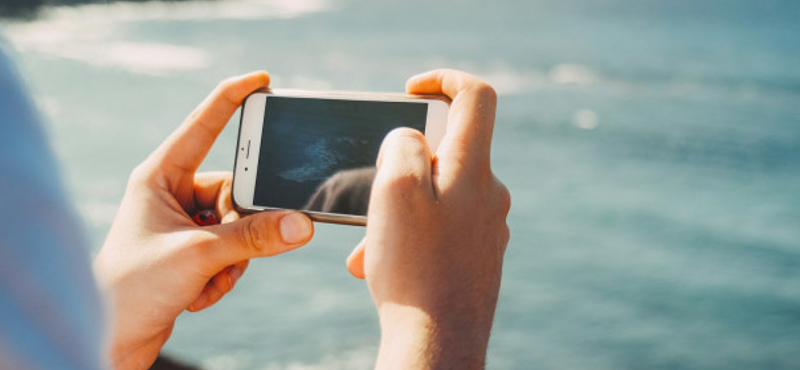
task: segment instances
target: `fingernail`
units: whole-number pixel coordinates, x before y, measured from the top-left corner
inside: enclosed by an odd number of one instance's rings
[[[231,284],[231,288],[235,284],[242,275],[244,271],[238,266],[234,265],[230,268],[229,275],[230,280]]]
[[[283,241],[288,244],[294,244],[307,240],[312,232],[312,225],[310,220],[304,215],[297,212],[293,212],[283,217],[280,222],[280,230]]]
[[[366,243],[366,236],[362,238],[362,239],[351,252],[347,258],[347,262],[348,261],[358,255],[363,248],[364,250]]]

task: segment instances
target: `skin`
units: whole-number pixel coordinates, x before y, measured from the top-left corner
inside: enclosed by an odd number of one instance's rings
[[[246,268],[250,258],[271,256],[297,248],[311,239],[314,225],[304,214],[289,211],[267,212],[243,218],[234,210],[231,201],[231,173],[196,173],[197,169],[226,123],[248,94],[269,84],[267,72],[256,72],[223,81],[214,90],[164,143],[133,171],[117,215],[102,249],[95,262],[95,272],[101,287],[108,293],[113,316],[110,353],[114,369],[148,369],[170,335],[176,319],[184,310],[199,311],[211,306],[231,290]],[[203,227],[196,225],[191,217],[197,210],[216,210],[223,224]]]
[[[422,134],[409,129],[394,130],[384,141],[378,160],[378,169],[371,196],[366,237],[348,258],[347,267],[354,276],[366,279],[380,316],[381,340],[376,369],[483,369],[501,279],[503,256],[510,234],[505,222],[510,206],[509,193],[491,172],[490,154],[497,95],[489,85],[465,72],[438,70],[410,78],[406,90],[413,94],[445,94],[453,99],[446,134],[436,153],[432,153]],[[171,334],[177,316],[184,311],[198,311],[211,306],[231,290],[251,258],[271,256],[297,248],[312,238],[313,225],[305,215],[289,211],[265,212],[241,218],[231,205],[231,173],[195,173],[214,141],[247,94],[268,85],[269,77],[264,71],[224,80],[164,143],[133,171],[116,219],[94,266],[101,287],[108,292],[113,319],[110,354],[115,369],[148,369]],[[213,208],[222,219],[221,225],[200,227],[191,220],[192,213]]]
[[[452,99],[446,134],[436,153],[432,153],[423,135],[411,129],[396,129],[384,140],[378,160],[378,169],[370,201],[366,236],[349,257],[346,265],[353,275],[366,280],[379,314],[382,334],[376,369],[482,369],[500,287],[503,257],[509,238],[506,219],[510,206],[509,192],[493,175],[490,164],[490,153],[497,98],[493,89],[483,81],[466,73],[450,70],[437,70],[413,77],[408,81],[406,91],[412,94],[445,94]]]

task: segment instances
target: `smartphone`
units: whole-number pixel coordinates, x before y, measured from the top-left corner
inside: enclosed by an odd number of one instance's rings
[[[291,90],[269,90],[256,92],[247,97],[242,106],[234,171],[232,200],[240,212],[253,212],[274,209],[290,209],[303,211],[314,220],[355,225],[365,225],[371,187],[376,171],[375,163],[383,139],[392,130],[399,127],[408,127],[423,132],[431,149],[435,151],[445,133],[450,100],[445,97],[345,92],[315,92]]]

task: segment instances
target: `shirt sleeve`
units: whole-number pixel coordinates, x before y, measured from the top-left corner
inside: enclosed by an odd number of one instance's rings
[[[101,369],[106,362],[103,357],[104,316],[99,294],[91,270],[84,230],[64,192],[53,155],[44,137],[41,121],[3,49],[9,45],[0,38],[0,367],[11,369]]]

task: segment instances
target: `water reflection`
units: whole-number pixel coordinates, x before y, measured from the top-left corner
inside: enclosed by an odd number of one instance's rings
[[[237,0],[215,1],[170,0],[164,1],[140,0],[109,1],[96,0],[0,0],[0,18],[13,19],[57,18],[65,15],[73,16],[85,13],[93,14],[93,21],[123,17],[127,20],[142,18],[153,20],[232,19],[253,19],[276,18],[287,19],[327,9],[329,5],[329,0]],[[101,18],[94,17],[102,14]]]

